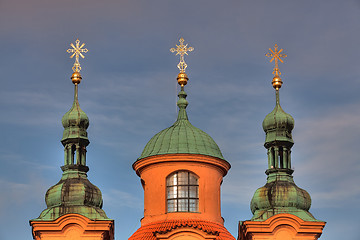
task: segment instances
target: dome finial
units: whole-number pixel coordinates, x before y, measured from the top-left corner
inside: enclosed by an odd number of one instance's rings
[[[187,48],[188,44],[184,45],[184,39],[182,38],[179,39],[180,44],[175,46],[178,48],[172,48],[169,50],[173,53],[176,52],[176,55],[180,55],[180,61],[178,65],[176,66],[179,68],[180,72],[178,75],[177,79],[178,83],[181,87],[183,87],[187,84],[188,78],[185,72],[187,65],[184,59],[184,55],[188,55],[188,52],[190,52],[194,50],[194,48],[192,47],[188,47]]]
[[[283,59],[280,58],[286,58],[287,56],[286,54],[282,54],[280,53],[284,50],[282,49],[278,50],[278,48],[277,44],[274,45],[274,49],[273,51],[270,47],[269,50],[271,52],[267,53],[266,52],[266,56],[271,58],[270,62],[272,62],[275,58],[275,66],[273,70],[274,78],[273,76],[272,84],[273,86],[276,90],[277,92],[281,87],[283,82],[282,81],[280,77],[281,73],[279,69],[278,62],[279,60],[282,64],[283,63]]]
[[[67,52],[70,53],[74,53],[69,57],[72,58],[75,56],[75,62],[72,68],[72,69],[74,72],[71,78],[73,83],[76,85],[80,83],[82,78],[80,73],[81,69],[79,61],[79,57],[80,55],[83,59],[84,58],[86,57],[81,53],[87,53],[88,51],[88,49],[86,48],[82,48],[86,45],[83,42],[80,46],[80,42],[78,38],[75,42],[75,46],[72,42],[70,45],[72,48],[68,49]]]

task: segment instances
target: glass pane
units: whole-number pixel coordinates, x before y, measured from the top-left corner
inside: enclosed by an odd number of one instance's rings
[[[188,186],[179,186],[178,189],[178,198],[183,198],[187,197],[185,198],[189,197],[188,194]]]
[[[188,211],[188,199],[179,199],[178,202],[178,211]]]
[[[177,200],[168,200],[168,204],[167,209],[168,212],[176,212],[177,210]]]
[[[190,203],[189,210],[191,212],[198,212],[198,199],[190,199],[189,202]]]
[[[167,186],[176,185],[177,185],[177,173],[170,175],[167,179]]]
[[[178,172],[178,184],[181,185],[187,185],[188,183],[188,172]]]
[[[173,175],[171,175],[167,177],[166,185],[168,185],[166,186],[172,185],[172,181]]]
[[[192,185],[198,185],[198,179],[195,174],[190,173],[189,176],[189,184]]]
[[[177,186],[172,186],[174,187],[167,187],[167,198],[169,199],[173,198],[177,198]]]
[[[198,186],[190,186],[189,189],[190,190],[189,194],[190,198],[198,198]]]

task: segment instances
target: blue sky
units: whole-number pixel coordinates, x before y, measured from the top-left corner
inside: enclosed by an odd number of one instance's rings
[[[360,2],[355,0],[343,1],[266,1],[178,1],[168,0],[140,1],[136,0],[118,1],[69,0],[57,1],[33,0],[0,0],[0,112],[1,143],[0,148],[0,239],[32,239],[28,220],[36,218],[45,207],[44,197],[47,189],[59,181],[63,162],[62,131],[61,118],[71,107],[73,96],[73,85],[70,79],[73,60],[66,51],[77,38],[84,42],[89,51],[81,62],[83,80],[79,87],[79,101],[90,120],[87,164],[91,168],[87,176],[103,193],[105,212],[116,222],[115,239],[126,239],[140,227],[140,220],[143,215],[143,191],[139,179],[131,167],[150,138],[159,131],[172,125],[176,118],[177,70],[178,58],[168,50],[182,38],[196,49],[186,58],[189,82],[186,88],[189,103],[188,114],[192,124],[208,133],[218,144],[224,156],[232,166],[222,185],[222,215],[229,231],[236,237],[238,221],[251,218],[250,201],[255,190],[266,183],[267,152],[263,145],[265,136],[261,126],[263,118],[274,108],[275,96],[271,85],[273,65],[264,55],[276,42],[288,56],[280,67],[284,84],[280,91],[281,106],[295,118],[294,141],[292,160],[295,184],[309,192],[312,198],[311,212],[316,218],[327,222],[322,239],[332,240],[343,238],[350,240],[360,240],[358,217],[360,213],[360,158],[358,153],[360,130]]]

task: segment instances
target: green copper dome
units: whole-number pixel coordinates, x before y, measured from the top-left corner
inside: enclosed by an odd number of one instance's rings
[[[306,221],[317,221],[309,211],[311,204],[311,199],[309,194],[304,190],[296,186],[291,175],[290,175],[288,170],[281,170],[274,170],[269,174],[267,183],[262,187],[256,190],[252,199],[250,205],[253,216],[251,220],[256,221],[263,221],[274,215],[281,213],[289,213],[297,216]]]
[[[272,112],[267,115],[264,120],[262,124],[263,128],[266,133],[266,137],[265,144],[276,141],[285,141],[293,143],[292,137],[291,133],[294,127],[294,120],[292,116],[284,111],[280,106],[279,97],[279,93],[280,92],[276,91],[276,103],[275,107]]]
[[[101,191],[87,179],[86,171],[87,173],[89,167],[83,166],[78,166],[74,165],[72,166],[67,166],[61,167],[64,171],[62,178],[57,184],[48,189],[45,198],[47,208],[42,212],[37,220],[53,220],[65,214],[74,213],[80,214],[94,220],[100,220],[109,219],[101,208],[103,203]]]
[[[285,129],[289,131],[291,131],[294,127],[294,120],[292,116],[284,111],[279,104],[276,104],[276,105],[273,111],[266,116],[263,122],[263,127],[264,131],[270,131],[274,129]]]
[[[151,139],[146,145],[139,159],[145,158],[151,156],[165,154],[176,154],[180,153],[189,154],[199,154],[206,155],[222,159],[224,159],[218,146],[212,138],[205,132],[195,127],[189,122],[186,110],[188,103],[186,99],[187,94],[184,92],[183,87],[179,94],[179,99],[177,104],[179,108],[179,111],[177,121],[170,127],[161,131],[153,137]]]
[[[62,124],[64,128],[63,137],[61,141],[64,143],[65,142],[70,139],[80,139],[84,140],[88,142],[87,129],[89,125],[89,120],[85,112],[81,109],[78,101],[77,92],[77,85],[75,85],[75,92],[74,101],[72,106],[70,110],[66,113],[65,114],[62,119]]]

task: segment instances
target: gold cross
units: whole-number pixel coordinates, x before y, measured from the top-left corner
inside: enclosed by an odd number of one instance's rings
[[[188,44],[184,45],[184,39],[182,38],[179,39],[180,44],[175,46],[178,48],[171,48],[170,50],[173,54],[175,51],[177,52],[176,55],[180,55],[180,61],[178,65],[177,64],[178,69],[179,67],[180,73],[184,73],[186,68],[187,68],[187,65],[184,60],[184,56],[185,54],[188,55],[188,51],[190,52],[194,50],[194,48],[192,47],[188,47],[187,48]]]
[[[84,57],[85,56],[81,53],[87,53],[89,49],[83,48],[85,45],[85,43],[82,43],[80,47],[80,42],[78,38],[75,42],[75,46],[72,42],[70,45],[72,48],[71,50],[71,48],[66,51],[69,53],[74,53],[69,57],[72,58],[75,56],[75,61],[74,65],[72,69],[75,72],[80,72],[81,69],[79,61],[79,57],[80,55],[83,59]]]
[[[280,58],[286,58],[287,56],[286,54],[282,54],[280,53],[284,50],[282,49],[281,48],[278,52],[278,47],[276,43],[274,46],[274,52],[270,47],[269,50],[272,53],[266,53],[266,57],[271,57],[270,63],[271,62],[275,59],[275,65],[273,73],[275,76],[279,76],[281,75],[281,71],[280,73],[278,63],[279,60],[282,64],[283,62],[284,61]]]

